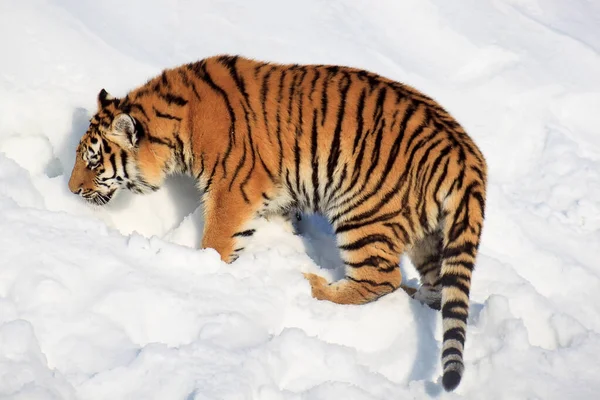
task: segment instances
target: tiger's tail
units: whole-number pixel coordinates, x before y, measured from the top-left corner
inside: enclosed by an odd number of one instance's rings
[[[443,239],[442,261],[440,274],[441,296],[441,308],[443,328],[443,341],[441,359],[443,370],[442,384],[446,391],[452,391],[459,385],[464,371],[463,354],[466,335],[467,320],[469,308],[469,297],[471,278],[479,245],[483,225],[485,202],[485,169],[474,167],[473,169],[463,166],[463,174],[459,180],[460,185],[453,186],[454,189],[445,200],[444,205],[445,216],[442,223]]]

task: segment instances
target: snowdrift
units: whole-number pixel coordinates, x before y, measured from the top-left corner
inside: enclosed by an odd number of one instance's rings
[[[597,256],[600,240],[600,5],[587,0],[515,0],[450,2],[438,0],[329,1],[137,1],[25,0],[0,3],[0,397],[20,399],[389,399],[416,398],[595,399],[600,390],[600,264]],[[302,219],[297,236],[276,221],[270,221],[234,265],[224,265],[214,250],[198,250],[203,225],[200,198],[189,178],[172,178],[161,191],[143,197],[123,193],[105,209],[89,208],[67,190],[76,145],[95,109],[96,94],[102,87],[119,97],[164,68],[224,52],[280,62],[334,63],[361,67],[410,84],[436,98],[464,125],[487,157],[490,175],[486,224],[472,290],[471,314],[465,352],[466,374],[454,394],[441,390],[439,356],[441,328],[438,314],[398,291],[366,306],[342,306],[314,300],[301,272],[311,271],[336,278],[340,264],[328,224],[317,216]],[[407,260],[401,264],[407,284],[417,285],[417,274]]]

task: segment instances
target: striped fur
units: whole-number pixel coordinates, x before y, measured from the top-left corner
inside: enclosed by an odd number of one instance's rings
[[[486,165],[483,155],[459,124],[437,102],[410,87],[363,70],[338,66],[312,65],[276,65],[233,56],[218,56],[170,69],[120,99],[112,98],[103,90],[98,97],[99,108],[79,146],[77,160],[69,183],[70,189],[96,204],[106,204],[118,188],[128,188],[139,193],[158,189],[169,174],[184,173],[193,176],[204,193],[206,223],[202,246],[217,249],[224,261],[232,261],[254,231],[251,223],[256,217],[287,213],[293,209],[324,214],[334,227],[340,252],[346,265],[346,278],[331,284],[315,274],[306,274],[315,298],[343,304],[363,304],[374,300],[401,287],[400,256],[406,252],[419,270],[430,306],[441,309],[444,333],[442,355],[444,388],[451,391],[459,384],[463,371],[463,348],[465,340],[470,284],[483,224],[486,187]]]

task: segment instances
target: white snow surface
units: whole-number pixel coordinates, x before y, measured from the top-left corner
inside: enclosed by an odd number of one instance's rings
[[[596,399],[600,390],[600,55],[600,2],[593,0],[333,0],[273,1],[159,0],[0,0],[0,399],[245,399],[278,400],[450,398],[489,399]],[[191,179],[175,176],[158,192],[142,197],[123,192],[107,208],[89,208],[66,188],[78,142],[96,108],[96,95],[102,87],[119,97],[165,68],[224,52],[279,62],[342,64],[361,67],[410,84],[439,100],[464,126],[485,153],[489,168],[487,217],[472,288],[463,382],[453,394],[442,391],[440,382],[441,316],[399,291],[364,306],[345,306],[314,300],[301,272],[310,271],[339,278],[340,262],[328,224],[318,217],[304,217],[295,236],[277,221],[266,222],[241,257],[231,265],[223,264],[213,249],[198,250],[203,226],[200,199]],[[402,262],[405,282],[416,287],[419,278],[407,259]]]

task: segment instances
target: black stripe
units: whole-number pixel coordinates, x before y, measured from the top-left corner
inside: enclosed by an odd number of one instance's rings
[[[176,142],[176,147],[175,151],[176,155],[179,159],[180,166],[185,172],[187,169],[191,169],[191,167],[187,165],[185,158],[184,144],[182,140],[177,131],[176,130],[173,134],[174,137]]]
[[[299,142],[299,138],[301,130],[301,127],[296,127],[296,131],[294,143],[294,154],[295,176],[296,192],[297,196],[300,196],[300,167],[301,151]],[[290,190],[294,190],[291,187]]]
[[[243,96],[247,99],[249,94],[247,93],[245,83],[242,78],[239,74],[236,67],[237,66],[238,56],[222,56],[218,58],[221,63],[226,66],[235,82],[236,85]]]
[[[229,185],[229,191],[233,190],[232,189],[232,186],[236,178],[244,164],[246,157],[247,150],[246,149],[246,144],[244,141],[242,149],[242,155],[237,165],[232,178],[231,179]]]
[[[378,268],[380,264],[387,264],[390,262],[383,257],[374,255],[366,258],[361,261],[357,262],[352,262],[344,260],[345,265],[356,269],[364,267],[371,267]]]
[[[369,167],[365,176],[365,183],[370,179],[374,170],[378,166],[380,159],[380,151],[384,128],[385,128],[385,119],[382,119],[383,113],[383,105],[386,95],[386,89],[384,86],[379,92],[376,102],[375,112],[373,120],[374,120],[374,130],[377,131],[374,145],[371,164]]]
[[[446,348],[442,353],[441,358],[443,359],[450,356],[454,356],[454,355],[462,357],[462,352],[459,348],[453,347],[448,347],[450,348]],[[453,359],[452,362],[456,362],[459,360]]]
[[[346,183],[348,165],[344,162],[341,173],[338,179],[336,184],[333,188],[332,190],[329,190],[330,194],[331,195],[327,196],[327,201],[326,199],[327,204],[336,204],[332,201],[331,197],[336,195],[340,190],[344,183]],[[331,184],[330,186],[329,184],[328,189],[332,188]]]
[[[228,69],[228,70],[242,96],[244,101],[251,113],[255,122],[257,117],[252,108],[249,101],[249,97],[243,77],[239,73],[237,69],[238,56],[222,56],[217,59]]]
[[[426,127],[427,127],[431,118],[430,112],[427,107],[423,107],[423,111],[424,115],[418,126],[410,135],[407,141],[405,150],[405,154],[410,150],[413,143],[424,129]],[[417,112],[419,108],[417,105]]]
[[[198,100],[201,100],[201,97],[198,91],[197,90],[196,85],[192,82],[190,85],[194,94]]]
[[[344,244],[339,246],[340,249],[352,251],[364,248],[366,246],[370,245],[374,243],[382,243],[386,245],[391,251],[395,251],[395,246],[392,242],[387,236],[380,234],[372,234],[363,237],[353,242]]]
[[[430,181],[426,177],[429,171],[429,167],[425,168],[425,164],[430,161],[429,156],[432,150],[436,148],[442,141],[441,139],[428,144],[427,148],[421,157],[419,162],[416,168],[417,174],[417,201],[415,209],[419,211],[419,221],[424,228],[428,226],[427,206],[429,205],[428,197],[425,194],[425,187],[429,185]],[[412,165],[410,168],[413,169]]]
[[[155,113],[156,116],[160,118],[172,120],[175,120],[179,122],[183,119],[182,118],[175,116],[172,115],[167,113],[163,113],[153,107],[153,109]]]
[[[483,172],[479,167],[474,165],[470,165],[469,168],[476,173],[479,178],[481,182],[485,182],[486,180]]]
[[[261,105],[263,113],[263,116],[266,132],[270,141],[271,139],[268,120],[267,109],[267,101],[266,101],[269,88],[269,79],[275,67],[273,67],[267,71],[264,76],[262,80],[261,88],[260,93]]]
[[[436,183],[434,187],[434,193],[436,201],[437,206],[438,204],[438,209],[442,209],[442,205],[440,202],[439,194],[441,186],[444,183],[448,173],[449,162],[448,158],[444,163],[444,166],[442,172],[438,178]],[[445,155],[442,158],[441,154],[439,158],[441,160]]]
[[[345,221],[339,224],[335,227],[335,232],[336,234],[362,228],[366,226],[390,220],[390,219],[397,218],[400,213],[402,209],[399,210],[380,215],[375,218],[368,220],[364,220],[360,222],[353,223],[349,223]]]
[[[216,159],[209,177],[205,188],[205,192],[207,192],[209,191],[213,181],[213,177],[215,176],[216,172],[217,165],[219,164],[220,160],[220,154]]]
[[[470,292],[470,287],[469,289],[468,283],[464,283],[462,280],[469,282],[469,278],[464,276],[455,274],[443,273],[438,280],[440,285],[443,287],[454,287],[458,289],[464,293],[468,296]]]
[[[466,324],[466,323],[468,316],[467,314],[464,314],[460,312],[449,310],[444,310],[446,311],[442,311],[443,320],[444,319],[453,319],[458,320]]]
[[[301,68],[300,79],[297,83],[297,85],[299,89],[298,98],[299,108],[299,117],[298,115],[299,126],[303,127],[303,117],[304,105],[303,107],[304,99],[304,81],[306,77],[307,73],[307,72],[306,68],[302,67]]]
[[[136,103],[132,103],[122,107],[123,112],[130,114],[131,112],[138,111],[143,115],[146,120],[150,119],[147,114],[142,105]]]
[[[443,341],[445,342],[449,340],[456,340],[460,342],[460,343],[464,343],[465,341],[465,329],[462,327],[456,327],[446,330],[443,334]]]
[[[443,315],[447,312],[456,311],[460,310],[467,311],[469,306],[467,303],[462,300],[451,300],[445,302],[441,310]]]
[[[297,196],[296,195],[294,191],[293,193],[292,186],[293,186],[290,177],[290,173],[289,169],[286,169],[285,175],[285,179],[287,187],[290,189],[292,196],[294,199],[295,201]]]
[[[442,138],[431,142],[427,143],[427,148],[421,157],[415,169],[418,173],[423,170],[426,163],[430,161],[429,155],[439,144],[443,142]],[[451,147],[447,146],[442,150],[449,152]],[[439,164],[439,155],[435,162],[435,163]],[[421,181],[425,181],[425,179],[421,179]],[[436,169],[431,169],[434,171]]]
[[[438,170],[441,163],[448,155],[452,149],[452,145],[448,145],[441,150],[440,150],[431,168],[432,174],[430,178],[430,181]],[[438,209],[441,208],[437,197],[440,187],[447,173],[448,164],[446,161],[444,168],[444,170],[436,182],[434,186],[434,197],[438,203]]]
[[[327,90],[329,87],[329,83],[331,78],[334,74],[335,73],[328,69],[327,74],[323,81],[323,85],[321,97],[321,106],[322,118],[321,125],[323,126],[325,123],[328,107],[328,97]]]
[[[334,198],[333,202],[337,204],[337,201],[343,198],[346,194],[350,194],[350,197],[354,197],[353,193],[350,193],[357,183],[360,176],[360,172],[363,170],[362,166],[362,162],[365,154],[368,132],[363,136],[363,138],[359,152],[354,162],[354,167],[350,183],[346,189],[339,194]],[[363,190],[367,183],[367,180],[364,180],[361,188],[356,192],[360,193]]]
[[[427,261],[422,263],[416,267],[418,271],[421,276],[425,276],[429,273],[433,271],[438,270],[441,268],[441,261],[439,258],[435,258],[437,259]]]
[[[355,133],[355,137],[353,147],[353,154],[355,153],[359,142],[362,137],[364,129],[364,123],[363,112],[365,103],[366,91],[367,90],[363,89],[359,97],[356,110],[356,124],[357,128]]]
[[[239,231],[232,235],[232,237],[247,237],[251,236],[255,233],[255,229],[248,229],[250,230]]]
[[[272,182],[275,182],[275,177],[269,168],[268,168],[261,155],[259,152],[257,152],[258,158],[267,174]]]
[[[293,75],[291,85],[289,86],[288,97],[287,120],[288,126],[291,122],[293,111],[293,104],[295,103],[294,98],[296,88],[297,84],[298,75],[294,74]]]
[[[185,106],[188,102],[188,101],[180,96],[174,95],[170,93],[164,94],[166,95],[158,94],[165,100],[166,100],[169,105],[174,104],[178,106]]]
[[[317,109],[315,108],[313,112],[313,119],[311,139],[311,155],[312,175],[313,197],[313,211],[317,212],[320,208],[319,203],[320,203],[319,184],[318,174],[319,166],[318,145],[318,139],[317,116]]]
[[[345,261],[345,265],[355,269],[367,267],[371,267],[375,268],[380,272],[389,273],[394,271],[399,267],[396,263],[379,256],[371,256],[359,262],[349,262]]]
[[[351,281],[358,283],[365,283],[370,285],[374,287],[383,287],[381,286],[389,287],[392,291],[397,290],[395,286],[389,282],[376,282],[372,280],[364,279],[356,279],[350,276],[346,276],[345,278]]]
[[[243,199],[248,205],[250,202],[245,191],[245,187],[249,182],[255,167],[256,163],[256,153],[254,147],[253,141],[252,126],[248,116],[248,112],[246,106],[242,104],[243,111],[247,129],[247,133],[246,137],[248,140],[248,144],[250,151],[250,167],[246,175],[242,181],[240,185],[240,189]],[[245,159],[246,148],[246,144],[244,141],[244,146],[243,150]]]
[[[446,266],[461,266],[471,271],[475,270],[474,269],[474,263],[470,261],[446,261],[444,262]]]
[[[204,159],[204,155],[203,152],[200,156],[200,160],[201,166],[200,164],[200,169],[196,176],[196,179],[200,179],[204,173],[205,169]]]
[[[240,190],[243,198],[246,203],[249,205],[250,201],[246,193],[245,188],[250,181],[253,172],[256,165],[255,159],[256,160],[255,150],[252,144],[253,143],[250,143],[251,155],[251,165],[246,176],[240,185]]]
[[[447,247],[443,249],[442,256],[445,260],[446,259],[459,256],[463,254],[466,254],[474,259],[477,248],[476,243],[466,242],[462,244],[455,247]]]
[[[108,154],[109,153],[111,152],[111,148],[107,141],[106,141],[103,137],[102,142],[103,151]]]
[[[310,87],[309,99],[311,102],[313,101],[312,96],[313,92],[315,91],[316,83],[320,76],[320,71],[316,69],[314,69],[315,74],[314,75],[313,79],[311,80]]]
[[[249,229],[247,230],[234,233],[232,237],[248,237],[254,235],[254,232],[256,232],[256,229]]]
[[[189,87],[191,83],[185,69],[181,69],[181,68],[177,70],[177,71],[181,79],[183,84],[187,87]]]
[[[110,177],[111,179],[116,177],[117,173],[116,161],[116,157],[114,153],[110,155],[109,160],[110,163],[113,169],[113,175]]]
[[[333,182],[333,175],[338,163],[339,158],[341,154],[340,143],[341,145],[341,132],[343,121],[345,117],[346,97],[350,87],[351,81],[347,74],[344,74],[340,79],[338,90],[341,105],[338,105],[336,126],[334,130],[327,167],[328,182]],[[331,189],[331,186],[327,187]]]
[[[127,179],[129,178],[129,175],[126,168],[128,159],[127,153],[123,150],[122,149],[120,153],[121,155],[121,163],[123,170],[124,178]]]
[[[276,134],[279,147],[278,175],[281,175],[282,171],[283,157],[283,147],[281,135],[281,117],[280,112],[283,96],[283,92],[284,82],[286,75],[286,70],[282,70],[281,73],[278,85],[277,107],[276,116],[277,127],[276,130]]]
[[[483,196],[482,193],[478,192],[473,192],[471,195],[479,204],[480,209],[483,216],[485,209],[485,201]]]
[[[163,71],[161,75],[161,80],[162,84],[166,87],[168,87],[170,86],[167,78],[166,71]]]
[[[397,239],[398,239],[404,243],[408,243],[409,237],[409,235],[407,231],[401,224],[397,223],[384,223],[384,226],[390,227],[393,231]]]
[[[171,149],[175,149],[175,146],[171,143],[169,139],[163,138],[159,138],[148,134],[147,136],[148,140],[152,143],[163,145],[168,147]]]
[[[422,150],[423,145],[430,142],[436,136],[441,132],[434,129],[430,134],[425,137],[423,137],[417,141],[413,147],[407,160],[405,164],[414,170],[413,159],[415,158],[417,151]],[[425,128],[426,128],[426,124],[422,124],[415,130],[420,135]]]
[[[455,181],[457,189],[459,190],[462,189],[465,173],[464,164],[462,163],[460,163],[461,168],[460,168],[458,176]]]

